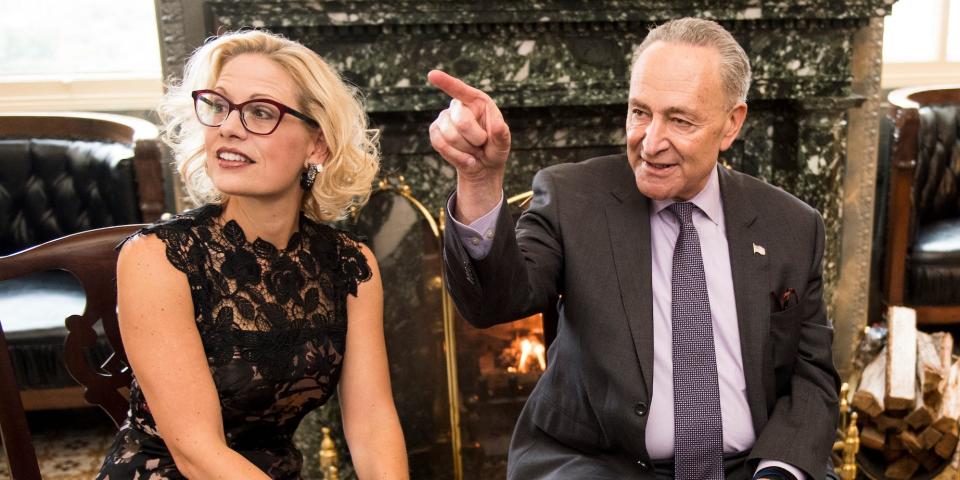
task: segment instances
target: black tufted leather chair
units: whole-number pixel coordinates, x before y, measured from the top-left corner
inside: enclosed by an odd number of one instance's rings
[[[155,221],[163,211],[162,177],[157,128],[148,122],[130,117],[116,115],[78,114],[0,114],[0,255],[5,255],[55,238],[85,230],[113,225]]]
[[[158,129],[150,122],[126,116],[88,113],[52,113],[48,114],[0,114],[0,257],[64,236],[101,227],[150,222],[158,219],[165,207]],[[85,292],[73,276],[61,271],[36,273],[0,283],[0,314],[17,378],[28,409],[63,408],[85,405],[80,391],[64,367],[63,340],[66,334],[63,318],[84,308]],[[112,351],[105,341],[91,351],[95,361],[105,359]]]
[[[894,90],[888,97],[892,105],[895,125],[890,149],[890,190],[887,223],[886,280],[886,298],[888,305],[907,305],[916,309],[918,322],[922,324],[960,323],[960,85],[921,89],[915,88]]]

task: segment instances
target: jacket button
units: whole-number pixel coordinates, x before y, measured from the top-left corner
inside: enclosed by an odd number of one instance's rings
[[[641,470],[645,471],[649,469],[649,464],[643,460],[642,459],[637,461],[638,466]]]
[[[641,417],[645,416],[648,412],[648,405],[644,402],[638,402],[635,406],[635,407],[634,411],[636,415]]]

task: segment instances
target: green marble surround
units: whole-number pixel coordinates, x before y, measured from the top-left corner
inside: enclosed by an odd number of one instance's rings
[[[500,105],[513,133],[514,149],[507,172],[507,195],[528,190],[533,174],[543,166],[623,151],[629,61],[632,49],[641,42],[649,26],[673,18],[692,15],[715,19],[729,29],[749,53],[755,79],[748,96],[750,111],[741,136],[723,158],[729,164],[790,191],[822,212],[827,229],[826,294],[837,327],[836,360],[845,373],[854,341],[865,322],[870,246],[852,240],[871,237],[873,196],[881,23],[878,19],[890,13],[893,0],[806,1],[737,0],[721,3],[707,0],[664,1],[572,0],[491,1],[487,0],[308,1],[286,0],[157,0],[166,76],[178,76],[185,58],[208,34],[237,28],[262,27],[298,40],[316,50],[365,93],[371,122],[382,131],[383,172],[402,174],[416,197],[435,213],[455,184],[455,171],[430,149],[427,128],[449,99],[428,85],[424,77],[430,69],[443,69],[488,92]],[[844,218],[844,210],[856,211],[856,217]],[[838,308],[838,287],[846,304]]]

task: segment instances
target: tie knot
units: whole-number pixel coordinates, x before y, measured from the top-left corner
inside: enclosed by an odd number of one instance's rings
[[[695,206],[689,202],[679,202],[669,205],[667,208],[671,213],[675,215],[682,225],[687,225],[692,224],[692,213]]]

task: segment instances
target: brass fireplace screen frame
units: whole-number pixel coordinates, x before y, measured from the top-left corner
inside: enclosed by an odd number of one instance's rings
[[[446,373],[449,417],[451,432],[450,440],[454,480],[463,480],[463,472],[460,411],[461,402],[459,390],[456,351],[455,314],[453,302],[446,289],[441,262],[441,270],[436,272],[430,282],[441,290],[441,296],[444,348],[446,364]],[[442,250],[444,233],[446,229],[446,216],[444,208],[439,208],[435,217],[420,200],[413,195],[403,176],[391,175],[381,180],[371,195],[390,194],[398,195],[409,203],[428,226],[438,249]],[[524,209],[532,197],[533,191],[528,191],[508,198],[506,204]],[[353,212],[351,220],[356,224],[363,211],[362,207]]]

